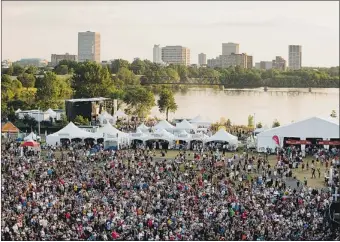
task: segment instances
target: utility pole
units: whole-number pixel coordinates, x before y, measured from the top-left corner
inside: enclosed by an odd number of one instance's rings
[[[40,106],[38,109],[38,131],[40,137]]]

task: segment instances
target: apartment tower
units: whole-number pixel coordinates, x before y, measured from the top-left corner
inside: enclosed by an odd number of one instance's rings
[[[229,43],[222,43],[222,55],[228,55],[235,54],[239,54],[239,44],[235,43],[227,42]]]
[[[100,63],[100,33],[88,31],[86,32],[79,32],[78,35],[78,60],[79,62],[90,61],[94,61],[98,63]]]
[[[302,46],[300,45],[289,45],[289,69],[293,70],[297,70],[301,69],[302,63]]]
[[[173,64],[186,65],[186,66],[190,65],[190,49],[182,46],[167,46],[162,48],[162,61],[167,64]]]
[[[201,52],[198,56],[198,62],[199,66],[203,66],[208,64],[207,63],[206,54],[202,53]]]
[[[160,45],[154,45],[153,50],[153,61],[154,63],[161,64],[162,62],[162,47],[161,49]]]

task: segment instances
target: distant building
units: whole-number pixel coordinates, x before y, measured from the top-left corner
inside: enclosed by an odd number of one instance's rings
[[[276,56],[275,60],[272,61],[272,68],[283,71],[287,70],[286,69],[286,60],[284,59],[280,56]]]
[[[220,58],[220,67],[223,68],[234,67],[238,66],[242,68],[248,68],[248,62],[252,67],[252,56],[249,56],[249,60],[246,53],[241,53],[243,54],[239,54],[221,55]]]
[[[51,61],[50,65],[54,67],[54,66],[58,65],[60,61],[65,60],[73,61],[77,61],[77,55],[71,55],[68,53],[60,55],[58,54],[52,54],[51,57]]]
[[[154,63],[161,64],[162,62],[162,47],[161,49],[160,45],[154,45],[153,50],[153,61]]]
[[[100,42],[100,33],[87,31],[88,32],[79,32],[78,35],[78,60],[79,62],[90,61],[94,61],[98,63],[100,63],[100,53],[101,49]]]
[[[239,54],[239,44],[235,43],[232,43],[228,42],[229,43],[222,43],[222,55],[228,55],[235,54]]]
[[[272,61],[262,61],[258,64],[260,64],[260,68],[258,69],[267,70],[268,70],[272,69],[273,65]]]
[[[293,70],[297,70],[301,69],[302,63],[302,46],[300,45],[289,45],[289,69]]]
[[[12,66],[12,62],[9,60],[3,60],[2,63],[1,68],[7,69],[8,68],[11,66]]]
[[[23,67],[31,66],[42,67],[46,67],[48,65],[48,61],[46,60],[45,60],[38,58],[29,58],[25,59],[22,59],[14,63]]]
[[[255,63],[255,69],[260,69],[260,62],[256,62],[258,63]]]
[[[211,68],[219,67],[221,66],[221,62],[220,57],[215,57],[217,58],[208,59],[207,62],[207,66]]]
[[[253,56],[247,55],[246,56],[246,68],[248,69],[252,69],[253,67]]]
[[[162,48],[162,61],[167,64],[175,64],[186,65],[186,66],[190,65],[190,49],[182,46],[167,46]]]
[[[207,64],[206,55],[207,54],[201,53],[198,55],[198,64],[199,66],[203,66]]]

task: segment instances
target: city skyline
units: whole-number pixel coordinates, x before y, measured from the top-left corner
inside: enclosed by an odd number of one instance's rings
[[[39,58],[50,59],[51,54],[58,53],[64,53],[77,54],[78,44],[77,38],[78,32],[91,31],[101,33],[101,61],[121,58],[131,61],[137,57],[153,61],[152,47],[157,43],[161,46],[174,45],[181,45],[189,48],[191,53],[191,63],[198,63],[198,54],[204,52],[208,59],[214,58],[221,53],[221,43],[233,42],[240,44],[240,53],[246,53],[254,57],[254,63],[272,59],[276,56],[281,56],[288,61],[288,45],[303,45],[303,66],[321,66],[327,67],[339,65],[339,2],[215,2],[211,3],[203,2],[169,2],[21,2],[3,2],[2,21],[2,59],[18,60],[22,58]],[[144,15],[136,20],[142,6]],[[180,11],[171,11],[177,9],[180,5]],[[164,13],[164,9],[170,10]]]

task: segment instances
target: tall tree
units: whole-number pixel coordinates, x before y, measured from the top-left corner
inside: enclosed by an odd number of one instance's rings
[[[136,85],[140,84],[138,79],[134,73],[125,67],[121,67],[115,77],[122,81],[126,85]]]
[[[132,62],[130,68],[132,72],[136,75],[140,75],[144,74],[145,70],[145,65],[144,61],[141,60],[137,58],[138,59],[136,59]]]
[[[159,97],[158,103],[159,111],[162,113],[166,112],[166,120],[168,120],[168,115],[169,111],[174,112],[176,111],[178,107],[175,101],[175,99],[173,93],[170,89],[162,89],[162,90]]]
[[[114,74],[118,73],[121,68],[125,68],[130,69],[130,63],[126,60],[120,59],[116,59],[112,62],[111,66],[111,70],[112,74]]]
[[[20,82],[21,82],[23,87],[30,88],[34,87],[35,85],[35,76],[32,74],[24,73],[22,74],[21,74],[17,77]]]
[[[25,71],[25,70],[22,66],[15,64],[13,66],[13,76],[18,76],[24,73]]]
[[[131,88],[126,90],[124,97],[124,101],[127,105],[127,110],[129,114],[135,115],[139,117],[145,117],[148,115],[152,108],[155,104],[155,100],[154,96],[152,92],[142,87],[138,86],[138,87]]]
[[[113,90],[114,92],[114,84],[112,80],[111,75],[108,70],[107,67],[103,67],[99,64],[94,62],[84,62],[79,65],[75,70],[73,77],[72,87],[75,91],[75,97],[80,98],[89,98],[102,96],[103,97],[108,97]]]

